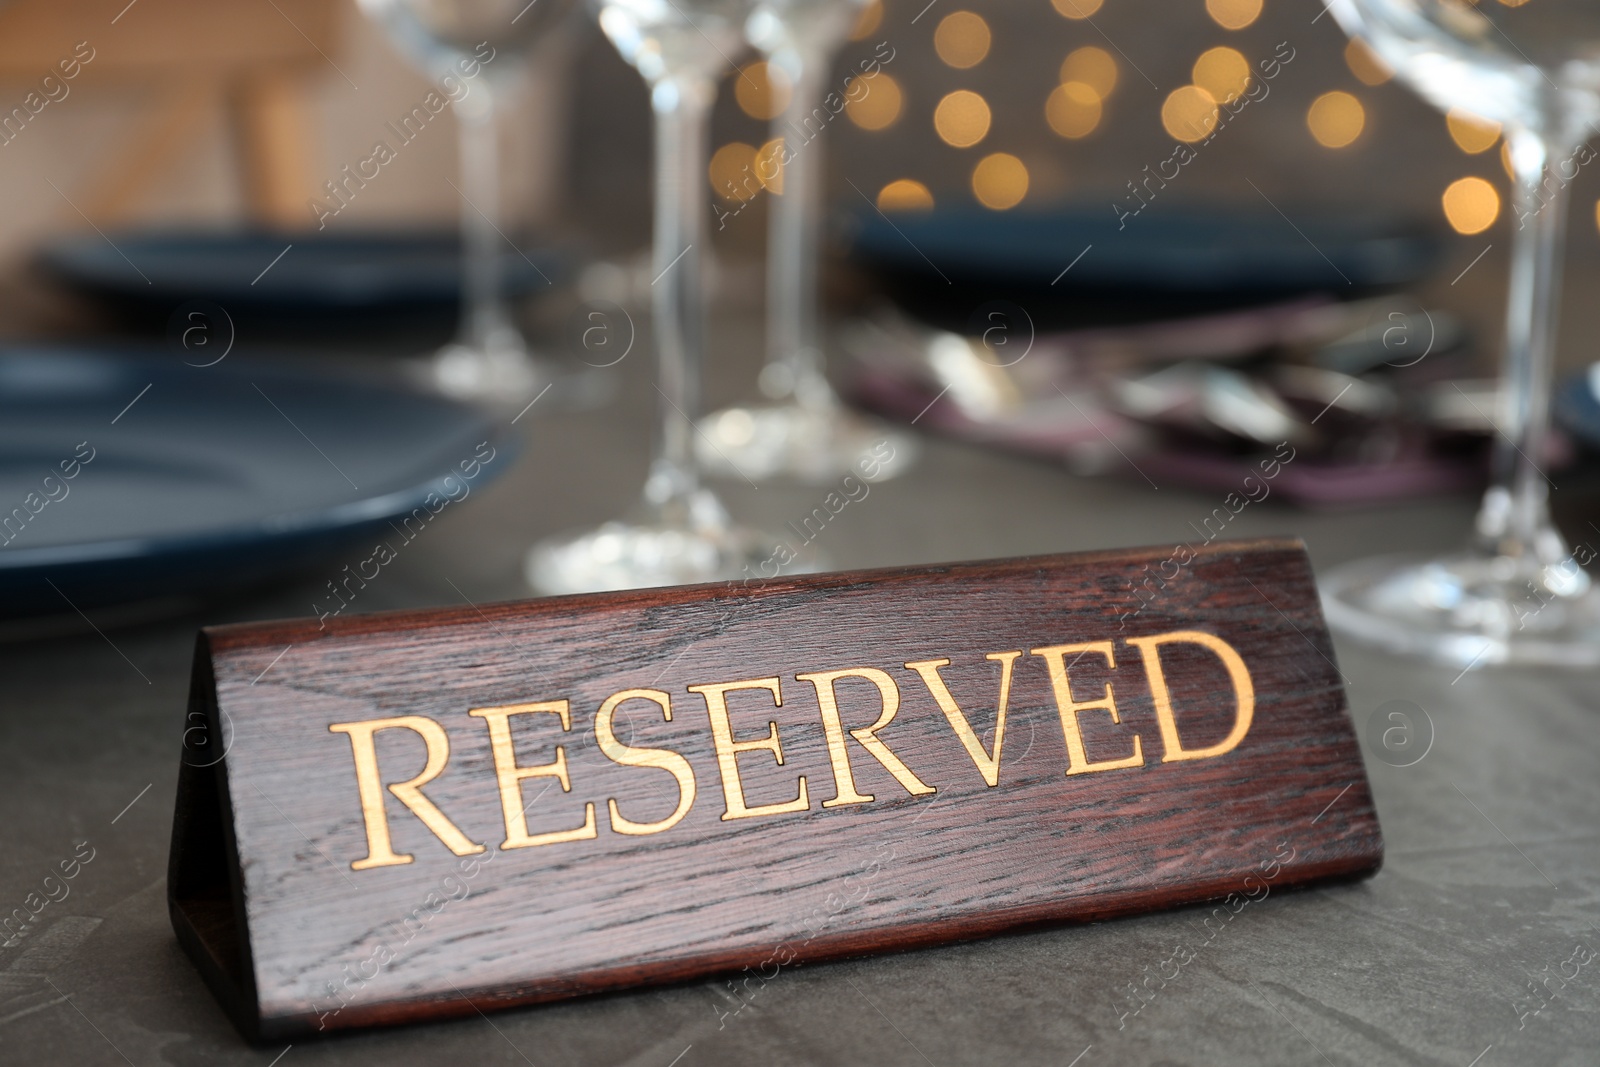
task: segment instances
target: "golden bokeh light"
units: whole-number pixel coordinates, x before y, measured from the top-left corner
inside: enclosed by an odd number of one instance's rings
[[[746,65],[737,72],[733,79],[736,100],[742,112],[756,119],[769,120],[781,114],[789,103],[791,91],[787,78],[779,69],[772,67],[764,61],[757,61]]]
[[[857,41],[864,39],[871,34],[881,25],[884,12],[882,0],[873,0],[862,12],[851,32],[850,39]]]
[[[1227,103],[1247,89],[1251,75],[1251,66],[1240,52],[1232,48],[1222,46],[1212,48],[1201,54],[1191,70],[1194,83],[1207,91],[1216,101]]]
[[[1205,138],[1215,129],[1219,116],[1219,110],[1215,99],[1209,92],[1197,85],[1187,85],[1170,92],[1162,106],[1161,119],[1163,126],[1169,135],[1183,142],[1195,142]]]
[[[1066,18],[1076,20],[1086,19],[1098,12],[1104,0],[1052,0],[1052,5],[1059,14]]]
[[[753,169],[757,179],[768,191],[778,195],[783,194],[783,157],[784,139],[780,137],[769,141],[756,150],[753,159]]]
[[[956,90],[943,97],[935,109],[934,126],[941,139],[954,147],[963,148],[977,144],[987,135],[991,121],[990,107],[982,96],[969,90]]]
[[[732,202],[743,202],[751,199],[760,193],[762,186],[755,167],[757,149],[750,145],[740,142],[731,142],[720,147],[712,155],[708,169],[709,180],[715,193],[723,199]]]
[[[1089,135],[1099,124],[1102,113],[1101,96],[1090,86],[1082,82],[1070,81],[1059,85],[1047,99],[1045,110],[1047,121],[1053,131],[1065,139],[1077,139]]]
[[[880,71],[859,76],[865,90],[852,98],[846,95],[846,114],[855,125],[867,130],[881,130],[890,126],[898,119],[902,109],[903,95],[898,83],[886,73]]]
[[[1498,0],[1503,6],[1515,8],[1515,7],[1519,7],[1526,3],[1529,0]]]
[[[988,24],[981,16],[969,11],[958,11],[945,16],[939,23],[934,34],[934,47],[940,59],[949,66],[958,69],[967,69],[975,66],[985,58],[989,51],[992,39]]]
[[[1390,80],[1393,76],[1393,71],[1376,53],[1372,48],[1359,38],[1351,38],[1344,49],[1344,58],[1347,65],[1356,78],[1368,86],[1377,86]]]
[[[1225,29],[1234,30],[1243,29],[1256,21],[1262,11],[1262,0],[1206,0],[1206,9],[1212,20]]]
[[[879,192],[876,202],[878,208],[884,212],[905,211],[922,211],[931,210],[934,206],[934,200],[930,191],[923,183],[910,179],[898,179],[887,184]]]
[[[1119,71],[1115,60],[1106,50],[1093,46],[1084,46],[1073,51],[1064,59],[1059,72],[1059,81],[1063,83],[1073,81],[1080,82],[1089,86],[1104,100],[1110,96],[1117,83]]]
[[[1502,167],[1508,177],[1514,182],[1516,181],[1516,171],[1512,160],[1509,141],[1502,141],[1499,155]]]
[[[1462,151],[1468,154],[1478,154],[1492,147],[1499,138],[1501,128],[1500,124],[1480,117],[1460,109],[1451,109],[1445,117],[1451,138]]]
[[[1457,232],[1468,235],[1480,233],[1494,223],[1500,211],[1500,198],[1493,185],[1485,179],[1476,176],[1457,179],[1448,186],[1442,196],[1442,206],[1449,223]]]
[[[973,171],[971,184],[974,195],[984,206],[994,210],[1006,210],[1021,202],[1026,195],[1029,184],[1028,168],[1016,156],[1006,153],[994,153],[981,160]]]
[[[1306,123],[1312,135],[1320,145],[1330,148],[1340,148],[1349,145],[1361,134],[1365,124],[1365,111],[1359,100],[1349,93],[1336,90],[1322,94],[1314,100],[1307,112]]]

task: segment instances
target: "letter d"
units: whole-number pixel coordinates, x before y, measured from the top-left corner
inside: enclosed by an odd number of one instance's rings
[[[1162,762],[1211,758],[1232,751],[1245,736],[1252,722],[1255,700],[1253,683],[1244,661],[1232,646],[1217,636],[1200,631],[1174,631],[1165,634],[1125,639],[1128,645],[1138,647],[1141,653],[1165,751]],[[1160,660],[1159,646],[1170,643],[1183,643],[1199,645],[1214,653],[1222,662],[1228,673],[1236,699],[1236,715],[1232,730],[1220,742],[1202,749],[1184,749],[1178,733],[1169,690]]]

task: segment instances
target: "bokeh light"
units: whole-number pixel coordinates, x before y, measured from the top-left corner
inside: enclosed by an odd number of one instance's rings
[[[1029,175],[1026,167],[1018,157],[1007,153],[994,153],[982,159],[974,169],[971,183],[974,196],[986,207],[996,210],[1008,209],[1021,202],[1026,195],[1029,184]]]
[[[941,139],[955,147],[964,148],[977,144],[987,135],[991,120],[990,108],[982,96],[969,90],[956,90],[943,97],[935,109],[934,126]]]
[[[1494,223],[1500,211],[1500,198],[1493,184],[1480,177],[1472,176],[1458,179],[1448,186],[1442,196],[1442,206],[1449,223],[1457,232],[1468,235],[1480,233]]]
[[[934,34],[934,47],[941,60],[949,66],[958,69],[967,69],[975,66],[985,58],[991,46],[991,34],[988,24],[981,16],[969,11],[956,11],[940,20]]]
[[[851,40],[862,40],[871,34],[881,25],[884,12],[882,0],[873,0],[861,13],[850,35]]]
[[[783,194],[783,155],[784,139],[780,137],[771,140],[760,147],[754,155],[753,168],[758,181],[769,191],[778,195]]]
[[[885,212],[902,211],[920,211],[931,210],[934,206],[934,199],[928,188],[922,183],[912,179],[898,179],[885,185],[878,194],[876,202],[879,209]]]
[[[1349,145],[1361,134],[1365,123],[1365,111],[1359,100],[1349,93],[1336,90],[1322,94],[1314,100],[1307,112],[1306,123],[1316,141],[1325,147],[1339,148]]]
[[[1501,165],[1508,178],[1515,182],[1517,177],[1511,154],[1511,146],[1509,141],[1502,141],[1499,154]]]
[[[1059,72],[1059,81],[1063,83],[1073,81],[1084,83],[1093,89],[1102,100],[1109,98],[1117,83],[1119,71],[1115,59],[1105,50],[1095,46],[1084,46],[1073,51],[1064,59]]]
[[[1052,4],[1056,11],[1064,17],[1075,20],[1086,19],[1098,12],[1104,0],[1052,0]]]
[[[741,110],[751,117],[763,120],[769,120],[781,114],[788,104],[791,96],[791,90],[786,77],[781,70],[770,66],[764,61],[757,61],[746,65],[736,73],[733,80],[736,100]]]
[[[1045,109],[1047,121],[1053,131],[1064,138],[1077,139],[1089,135],[1099,124],[1102,113],[1101,97],[1093,88],[1083,82],[1069,81],[1058,86],[1048,97]]]
[[[743,142],[731,142],[720,147],[712,155],[708,169],[710,183],[716,195],[729,202],[741,202],[749,200],[759,194],[762,188],[755,166],[756,148]]]
[[[1251,75],[1251,68],[1249,63],[1239,51],[1223,46],[1212,48],[1201,54],[1193,66],[1192,75],[1194,83],[1207,91],[1217,101],[1226,103],[1243,93],[1248,86]]]
[[[1462,151],[1468,154],[1478,154],[1492,147],[1500,137],[1501,124],[1477,116],[1460,109],[1451,109],[1445,117],[1451,138]]]
[[[902,109],[903,95],[898,83],[887,73],[879,71],[860,75],[864,91],[846,97],[846,113],[852,122],[865,130],[879,130],[887,128],[899,118]],[[850,91],[855,92],[853,84]]]
[[[1344,49],[1345,62],[1357,79],[1369,86],[1376,86],[1385,83],[1393,77],[1393,71],[1366,42],[1358,38],[1351,38]]]
[[[1235,30],[1244,28],[1256,21],[1262,11],[1262,0],[1206,0],[1206,9],[1211,18],[1220,26],[1226,29]]]
[[[1187,85],[1170,92],[1161,108],[1161,121],[1167,133],[1180,141],[1191,142],[1202,140],[1210,134],[1217,124],[1219,111],[1215,98],[1203,88],[1195,85]]]

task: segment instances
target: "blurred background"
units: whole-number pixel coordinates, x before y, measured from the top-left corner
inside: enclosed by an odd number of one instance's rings
[[[1159,194],[1163,200],[1262,206],[1259,189],[1285,209],[1327,206],[1422,220],[1453,236],[1435,299],[1493,337],[1501,294],[1492,269],[1448,283],[1485,245],[1496,244],[1479,266],[1496,267],[1507,251],[1507,179],[1494,131],[1446,119],[1392,79],[1312,3],[1189,2],[1162,6],[1083,0],[1065,16],[1047,1],[925,6],[892,1],[875,5],[835,64],[840,80],[886,41],[894,52],[870,94],[828,133],[828,191],[840,211],[859,209],[859,197],[927,196],[938,207],[984,204],[1001,211],[1071,199],[1112,210],[1175,146],[1162,109],[1172,91],[1196,82],[1196,61],[1210,55],[1214,90],[1240,62],[1247,68],[1283,50],[1294,57],[1259,99]],[[357,162],[431,87],[351,3],[250,0],[220,6],[141,0],[112,24],[123,4],[86,2],[67,9],[33,0],[17,0],[0,11],[0,70],[14,107],[81,40],[96,52],[69,90],[3,144],[1,246],[12,293],[32,280],[28,268],[41,245],[65,232],[124,227],[265,224],[292,230],[317,226],[311,203],[346,164]],[[507,205],[523,225],[584,239],[595,253],[624,256],[648,242],[650,137],[647,90],[591,21],[579,18],[559,46],[541,50],[505,121]],[[455,223],[456,138],[440,128],[416,151],[405,151],[336,218],[339,228]],[[766,140],[772,96],[753,53],[725,74],[714,117],[716,160],[706,191],[712,197]],[[751,204],[714,233],[719,253],[758,260],[765,240],[765,192],[756,187]],[[1595,260],[1597,180],[1582,172],[1576,177],[1572,269],[1581,272]],[[47,317],[32,291],[6,319],[13,335],[89,328],[80,316]],[[1046,111],[1064,76],[1104,95],[1092,104],[1066,105],[1054,125]],[[940,124],[935,117],[941,101],[954,92],[969,93],[977,117],[955,110]],[[1009,163],[986,178],[979,164],[998,155]]]
[[[829,192],[854,196],[846,180],[875,195],[892,181],[919,181],[939,203],[974,202],[973,165],[996,151],[1015,156],[1027,171],[1023,204],[1083,196],[1117,201],[1133,176],[1170,155],[1174,136],[1163,128],[1161,106],[1172,89],[1194,82],[1194,62],[1213,48],[1228,48],[1252,65],[1287,41],[1295,56],[1257,113],[1206,150],[1208,158],[1167,195],[1174,198],[1257,198],[1240,178],[1240,159],[1262,190],[1293,200],[1418,213],[1443,225],[1442,193],[1460,178],[1481,178],[1505,197],[1497,140],[1455,128],[1371,61],[1310,3],[1180,3],[1154,18],[1146,6],[1112,1],[1085,18],[1066,18],[1047,2],[967,5],[973,18],[957,20],[943,59],[934,38],[951,11],[894,1],[874,8],[835,66],[844,73],[886,39],[894,49],[882,100],[849,112],[833,137]],[[20,0],[4,8],[3,73],[17,103],[81,39],[97,51],[65,100],[5,147],[6,214],[0,221],[0,248],[15,268],[47,237],[87,223],[49,184],[52,180],[98,224],[224,224],[250,218],[293,229],[316,225],[306,203],[345,165],[369,154],[374,140],[430,88],[352,3],[246,2],[217,6],[142,0],[112,27],[117,2],[59,6]],[[645,87],[591,22],[578,19],[568,42],[541,55],[507,125],[509,198],[528,221],[567,223],[611,249],[642,245],[648,234],[648,98]],[[338,219],[341,226],[454,221],[454,137],[444,132],[422,152],[404,155]],[[1097,116],[1080,120],[1069,139],[1054,131],[1045,111],[1067,57],[1094,49],[1078,76],[1107,91]],[[765,139],[765,79],[718,99],[714,146],[760,146]],[[990,125],[977,147],[954,147],[935,130],[934,109],[957,89],[979,94],[989,105]],[[1452,224],[1464,233],[1504,224],[1484,194],[1463,197]],[[757,250],[766,232],[753,209],[721,236],[743,250]],[[255,172],[252,151],[275,154],[271,179]],[[1592,223],[1573,251],[1593,250]],[[1591,223],[1595,195],[1577,195]],[[746,76],[729,69],[725,91]]]
[[[906,509],[829,537],[827,565],[849,566],[1158,541],[1194,527],[1267,456],[1297,456],[1268,504],[1240,517],[1232,532],[1369,531],[1375,547],[1438,548],[1460,537],[1485,482],[1513,213],[1504,145],[1494,123],[1425,105],[1315,3],[1274,0],[927,2],[890,0],[866,6],[828,76],[839,105],[821,133],[829,372],[842,396],[934,448],[895,493]],[[447,516],[473,598],[527,595],[519,560],[538,538],[618,514],[646,475],[655,372],[649,351],[651,131],[648,89],[583,11],[533,48],[524,74],[498,87],[502,261],[517,320],[533,347],[584,384],[541,405],[427,407],[414,364],[450,339],[458,319],[455,229],[463,215],[455,108],[349,0],[112,0],[71,6],[15,0],[0,11],[0,326],[6,338],[161,366],[278,367],[287,400],[241,370],[231,373],[263,428],[224,471],[172,473],[172,451],[203,455],[192,435],[133,473],[107,461],[91,473],[113,487],[8,539],[11,615],[34,618],[154,599],[187,604],[291,570],[324,587],[323,561],[405,512],[482,439],[524,464],[471,522]],[[768,219],[783,182],[766,167],[788,86],[747,46],[720,71],[702,195],[712,223],[705,273],[711,304],[705,411],[754,397],[761,360]],[[1576,160],[1559,365],[1565,375],[1590,362],[1600,182]],[[39,405],[39,364],[10,373],[8,421],[28,442],[5,487],[18,500],[89,432]],[[1569,540],[1590,529],[1586,441],[1600,406],[1580,389],[1547,458],[1567,473],[1552,501]],[[167,537],[165,563],[120,587],[107,570],[54,571],[18,550]],[[719,486],[732,514],[772,529],[809,510],[817,490],[732,471]],[[164,395],[180,423],[214,402],[135,368],[105,399],[123,434],[143,404],[157,426]],[[1021,510],[1003,530],[981,514],[929,529],[944,493],[984,492],[1015,477]],[[361,609],[452,598],[425,567],[413,587],[368,593]],[[238,560],[316,513],[325,529],[251,568]],[[388,383],[383,403],[318,387],[321,372]],[[1149,519],[1149,488],[1195,496],[1160,522]],[[58,445],[23,427],[28,412],[59,430]],[[1313,553],[1342,559],[1347,540],[1313,541]],[[961,492],[947,478],[964,462],[976,473]],[[1099,500],[1099,525],[1078,525],[1087,500]]]
[[[816,969],[720,1037],[697,985],[293,1048],[285,1062],[456,1062],[528,1049],[574,1062],[644,1063],[913,1060],[881,1022],[892,1014],[939,1061],[1074,1063],[1089,1053],[1142,1062],[1420,1062],[1593,1062],[1594,1009],[1534,984],[1594,930],[1595,694],[1600,597],[1585,575],[1600,556],[1599,171],[1590,148],[1557,157],[1531,215],[1549,223],[1558,186],[1570,194],[1554,378],[1517,392],[1497,386],[1514,238],[1524,235],[1498,125],[1424,102],[1335,21],[1424,11],[1444,27],[1418,67],[1459,45],[1485,64],[1447,88],[1511,108],[1505,47],[1536,52],[1519,84],[1576,79],[1587,133],[1600,113],[1600,13],[1584,0],[1227,0],[765,0],[769,5],[853,20],[804,135],[822,206],[793,232],[818,237],[826,383],[768,367],[769,262],[796,278],[797,241],[769,239],[809,168],[771,166],[789,83],[742,39],[743,0],[605,0],[608,39],[589,4],[550,0],[0,0],[0,677],[6,681],[0,765],[6,832],[0,903],[34,908],[39,877],[87,836],[104,857],[0,959],[0,1039],[67,1062],[208,1063],[268,1061],[240,1044],[171,937],[164,879],[178,766],[216,762],[183,720],[200,626],[489,603],[544,591],[818,569],[849,569],[1265,536],[1302,538],[1316,571],[1389,844],[1384,871],[1368,883],[1257,904],[1209,977],[1166,994],[1136,1037],[1097,1022],[1109,975],[1131,978],[1130,945],[1156,960],[1196,919],[1181,912]],[[708,141],[677,207],[710,223],[653,254],[651,53],[623,60],[627,17],[695,12],[716,71]],[[658,363],[655,305],[691,307],[691,267],[708,291],[702,404],[680,362]],[[1336,618],[1336,576],[1393,553],[1432,560],[1477,547],[1407,586],[1346,583],[1388,609]],[[1105,581],[1135,611],[1155,593],[1145,573]],[[785,400],[796,428],[824,429],[811,448],[777,448]],[[296,687],[291,645],[251,685]],[[463,281],[509,302],[463,314]],[[1554,434],[1529,432],[1544,393],[1553,394]],[[482,51],[470,10],[499,17]],[[405,11],[443,27],[425,47]],[[1485,493],[1498,434],[1502,493]]]
[[[1451,125],[1367,58],[1311,3],[1177,3],[1155,17],[1147,6],[1111,1],[1084,18],[1064,17],[1047,2],[969,4],[938,46],[936,35],[960,6],[891,2],[875,6],[835,65],[842,75],[886,40],[897,55],[883,70],[883,100],[848,112],[833,137],[830,195],[852,194],[848,181],[875,196],[894,181],[919,181],[938,203],[974,203],[973,165],[996,151],[1015,156],[1027,172],[1021,204],[1090,196],[1111,204],[1127,193],[1126,182],[1172,153],[1173,139],[1161,122],[1166,95],[1194,80],[1194,63],[1213,48],[1226,48],[1252,66],[1287,41],[1295,56],[1259,111],[1215,144],[1169,197],[1257,200],[1240,176],[1242,159],[1257,185],[1288,200],[1417,213],[1445,227],[1442,193],[1462,177],[1484,179],[1503,199],[1507,184],[1495,140]],[[351,2],[243,2],[220,6],[141,0],[112,27],[117,2],[60,6],[17,0],[4,9],[3,74],[16,104],[81,39],[97,52],[60,106],[5,146],[6,214],[0,221],[0,248],[15,268],[46,238],[87,224],[49,185],[52,180],[98,224],[227,224],[249,218],[292,229],[316,225],[307,203],[342,166],[369,155],[374,140],[430,88]],[[515,141],[506,168],[509,198],[528,221],[568,223],[607,248],[638,248],[647,238],[650,133],[645,86],[589,20],[577,19],[570,42],[539,56],[505,132]],[[341,226],[455,221],[455,138],[444,132],[422,152],[404,155],[338,219]],[[729,69],[715,119],[715,148],[765,143],[766,78],[732,93],[745,74]],[[1055,132],[1045,111],[1069,55],[1087,49],[1077,76],[1105,93],[1096,117],[1077,120],[1069,137]],[[938,101],[958,89],[980,94],[991,118],[978,147],[954,147],[933,125]],[[1455,209],[1454,228],[1472,234],[1505,221],[1475,194]],[[766,232],[753,209],[721,235],[742,250],[758,251]],[[275,153],[270,187],[251,162],[252,151]],[[1573,249],[1593,250],[1593,224]]]

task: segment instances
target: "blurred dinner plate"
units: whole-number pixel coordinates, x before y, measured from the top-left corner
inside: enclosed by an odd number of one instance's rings
[[[862,211],[853,218],[848,241],[852,258],[882,281],[890,296],[910,313],[940,327],[970,334],[983,333],[985,308],[996,301],[1019,304],[1042,330],[1186,315],[1273,302],[1317,292],[1346,297],[1392,288],[1419,279],[1437,262],[1443,244],[1433,231],[1358,214],[1303,210],[1284,215],[1270,209],[1152,203],[1139,214],[1119,219],[1108,204],[1077,204],[997,212],[974,206],[892,214]]]
[[[1600,451],[1600,363],[1593,363],[1582,372],[1570,375],[1557,387],[1553,405],[1554,422],[1592,450]]]
[[[415,328],[424,324],[447,333],[456,321],[460,287],[460,239],[454,230],[436,230],[280,233],[265,231],[176,230],[111,231],[58,238],[44,246],[37,257],[43,270],[61,282],[104,303],[134,323],[159,330],[184,303],[207,302],[219,306],[249,331],[263,334]],[[513,249],[507,244],[501,259],[508,292],[519,297],[553,287],[566,269],[566,256],[551,248]]]
[[[379,537],[403,554],[406,542],[395,522],[422,536],[433,515],[455,509],[512,462],[515,441],[477,410],[395,385],[234,358],[200,368],[154,351],[101,348],[13,348],[0,350],[0,617],[30,617],[139,602],[191,603],[219,591],[248,586],[350,548],[352,566],[369,557]],[[330,580],[344,573],[328,562]]]

